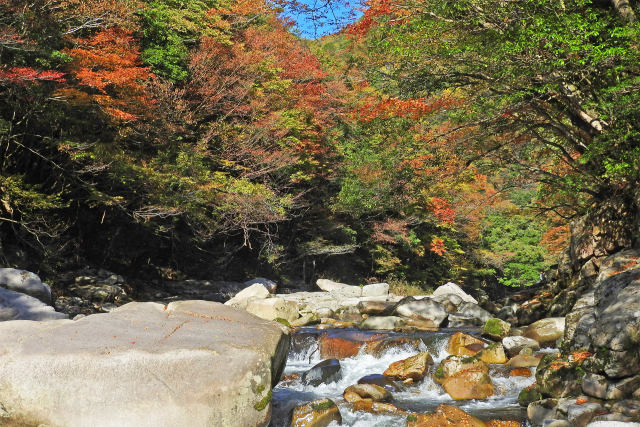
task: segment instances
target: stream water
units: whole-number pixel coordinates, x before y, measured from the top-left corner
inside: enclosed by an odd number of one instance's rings
[[[357,383],[360,378],[372,374],[380,374],[393,362],[407,358],[416,354],[415,348],[396,347],[385,351],[378,357],[360,351],[357,355],[340,360],[342,377],[336,382],[315,386],[305,385],[298,379],[291,381],[282,381],[273,390],[273,413],[271,427],[289,427],[292,408],[316,399],[327,397],[335,401],[340,410],[345,426],[369,427],[398,426],[405,425],[407,417],[372,414],[361,411],[353,411],[350,404],[342,399],[343,391],[349,386]],[[469,413],[486,420],[492,419],[515,420],[525,422],[526,410],[517,404],[517,397],[520,390],[534,382],[534,377],[510,377],[506,368],[499,365],[491,365],[490,372],[496,394],[488,399],[478,400],[454,401],[443,389],[428,376],[422,381],[407,387],[404,391],[394,392],[392,403],[400,409],[421,413],[433,411],[439,404],[444,403],[457,406]],[[303,373],[321,361],[318,340],[322,334],[338,333],[343,334],[378,334],[382,331],[339,330],[329,329],[302,328],[296,331],[292,337],[293,345],[288,357],[285,374]],[[443,359],[449,355],[445,349],[449,336],[463,329],[443,329],[436,332],[422,332],[406,334],[383,332],[388,335],[419,338],[422,342],[420,351],[429,351],[434,361],[433,371]],[[463,332],[472,333],[475,331],[466,329]]]

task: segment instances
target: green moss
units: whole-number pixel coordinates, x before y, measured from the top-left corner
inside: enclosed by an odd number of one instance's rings
[[[490,318],[485,324],[483,330],[487,335],[496,336],[501,336],[505,332],[503,329],[503,325],[501,320],[496,318]]]
[[[318,403],[312,403],[311,406],[314,411],[324,411],[336,405],[335,404],[331,399],[324,399]]]
[[[273,320],[284,325],[288,327],[291,327],[290,322],[287,320],[283,318],[279,318],[279,317]]]
[[[254,405],[254,409],[258,411],[262,411],[263,410],[267,407],[270,402],[272,398],[272,391],[270,390],[264,398]]]
[[[444,374],[443,367],[441,366],[439,366],[436,370],[434,375],[438,378],[444,378]]]
[[[410,422],[415,422],[419,419],[418,418],[417,416],[413,414],[409,414],[407,417],[407,421]]]
[[[256,387],[255,392],[257,394],[262,394],[266,387],[264,384],[261,384]]]

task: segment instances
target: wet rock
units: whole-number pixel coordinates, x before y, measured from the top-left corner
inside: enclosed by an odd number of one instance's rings
[[[11,268],[0,268],[0,287],[16,292],[25,294],[35,298],[48,305],[51,305],[52,301],[51,296],[51,289],[47,284],[42,282],[39,276],[34,273],[22,270]]]
[[[400,317],[394,316],[371,316],[366,319],[360,323],[359,328],[366,330],[393,330],[401,327],[406,324],[406,320]]]
[[[386,352],[401,348],[405,350],[418,352],[423,346],[423,342],[419,339],[400,336],[394,337],[387,337],[370,341],[365,344],[365,352],[379,358]]]
[[[360,313],[375,316],[381,316],[385,315],[390,314],[395,304],[394,302],[386,301],[360,301],[357,306]]]
[[[358,297],[362,296],[362,289],[358,286],[353,286],[337,282],[332,281],[327,279],[318,279],[316,283],[319,288],[324,291],[333,294],[343,297]]]
[[[527,416],[532,425],[537,426],[541,426],[545,420],[554,420],[559,418],[557,408],[558,399],[544,399],[532,402],[527,407]]]
[[[526,407],[531,403],[537,401],[542,400],[543,396],[538,389],[536,382],[520,391],[517,400],[520,405]]]
[[[470,356],[474,355],[486,347],[486,343],[479,339],[468,334],[458,332],[450,336],[447,346],[447,350],[450,354],[460,356]]]
[[[374,402],[381,402],[390,400],[393,397],[390,391],[383,387],[375,384],[364,383],[362,384],[357,384],[349,386],[343,393],[344,400],[350,403],[352,403],[363,400],[368,400]]]
[[[452,282],[449,282],[444,285],[440,286],[433,291],[432,297],[437,297],[441,295],[452,294],[457,296],[462,299],[462,301],[471,303],[478,304],[477,300],[465,292],[456,284]]]
[[[391,392],[399,392],[404,390],[404,388],[401,384],[386,376],[378,374],[371,374],[361,378],[356,382],[359,384],[371,384],[379,386]]]
[[[494,317],[486,310],[485,310],[478,305],[474,303],[470,302],[463,302],[458,308],[457,314],[475,318],[479,320],[478,325],[482,325],[488,320]]]
[[[318,399],[303,405],[296,407],[293,412],[291,420],[291,427],[325,427],[334,422],[341,424],[342,422],[342,418],[338,408],[332,400],[327,398]]]
[[[508,360],[506,364],[508,366],[514,368],[537,367],[539,364],[541,359],[531,355],[519,354]]]
[[[246,311],[254,315],[263,319],[270,320],[283,319],[290,323],[299,317],[298,308],[296,304],[277,297],[273,298],[259,299],[250,299],[247,305]]]
[[[237,293],[234,297],[224,303],[224,304],[232,307],[246,310],[249,300],[254,299],[264,299],[269,297],[270,293],[268,289],[261,283],[255,283]]]
[[[498,318],[491,318],[486,321],[483,327],[482,331],[482,335],[490,338],[496,340],[500,341],[509,335],[511,329],[511,325],[509,323]]]
[[[356,401],[353,405],[353,410],[358,411],[362,411],[371,413],[375,414],[390,415],[405,415],[406,412],[394,406],[393,404],[373,401],[367,399]]]
[[[68,317],[66,314],[54,311],[54,308],[44,303],[40,300],[26,294],[0,288],[0,322],[16,320],[25,320],[44,321],[60,319],[65,319]]]
[[[332,334],[322,334],[319,339],[319,344],[320,354],[323,359],[330,358],[341,359],[356,356],[364,344],[364,337],[362,340],[354,339],[348,336],[343,336]]]
[[[410,333],[420,331],[432,332],[440,330],[432,321],[428,320],[405,319],[405,325],[399,328],[400,331]]]
[[[389,292],[389,285],[386,283],[378,283],[374,284],[371,284],[363,286],[361,292],[361,297],[387,296]]]
[[[503,346],[499,343],[493,343],[484,349],[480,351],[477,355],[481,361],[490,364],[503,364],[507,362],[507,358],[505,354]]]
[[[448,315],[443,306],[439,303],[428,298],[418,300],[408,297],[398,303],[394,310],[394,313],[400,316],[418,320],[431,320],[436,326],[440,326],[446,319]]]
[[[542,347],[550,346],[554,347],[557,340],[563,337],[564,333],[565,321],[564,317],[559,318],[547,318],[539,320],[533,323],[525,329],[523,336],[529,338],[536,340]]]
[[[269,422],[271,389],[280,378],[288,353],[289,337],[280,326],[218,303],[199,301],[182,301],[165,305],[154,303],[130,303],[108,314],[90,315],[76,321],[60,320],[49,322],[5,322],[0,325],[0,401],[9,414],[18,420],[30,420],[28,424],[73,427],[98,426],[208,426],[214,419],[218,425],[263,425]]]
[[[407,416],[407,427],[457,427],[461,426],[476,427],[487,427],[486,423],[478,418],[473,416],[454,406],[442,404],[436,408],[433,414],[411,414]]]
[[[481,370],[464,370],[453,375],[445,379],[442,383],[442,385],[446,392],[455,400],[484,399],[494,394],[494,388],[488,373]]]
[[[304,373],[301,378],[302,383],[306,385],[319,386],[317,385],[332,383],[338,381],[341,377],[341,367],[340,362],[336,359],[328,359],[320,362]]]
[[[541,348],[538,342],[532,339],[520,336],[510,336],[502,339],[502,344],[508,356],[512,357],[520,353],[521,350],[525,348],[529,348],[533,351],[537,351]]]
[[[536,372],[536,381],[540,390],[543,395],[551,397],[562,397],[579,395],[582,392],[580,382],[585,373],[580,367],[581,362],[572,361],[568,357],[557,354],[548,354],[542,358]]]
[[[488,373],[489,369],[488,365],[477,358],[473,357],[454,356],[450,356],[441,361],[434,374],[434,380],[442,385],[443,381],[452,376],[463,371],[469,370],[476,371],[480,371]]]
[[[394,362],[384,371],[383,375],[390,377],[397,380],[403,380],[411,379],[414,381],[419,381],[423,379],[434,362],[430,354],[426,352],[423,352],[403,360]]]
[[[509,376],[518,377],[531,377],[532,375],[531,370],[527,368],[514,368],[510,370],[509,375]]]
[[[314,313],[305,313],[299,318],[289,323],[293,327],[303,327],[309,325],[320,323],[320,318]]]

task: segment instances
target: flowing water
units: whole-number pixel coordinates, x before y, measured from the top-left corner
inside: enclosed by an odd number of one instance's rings
[[[415,349],[398,347],[387,350],[378,357],[360,351],[356,356],[340,360],[342,376],[337,382],[315,386],[301,384],[299,379],[280,383],[273,390],[273,408],[272,427],[289,427],[291,411],[296,406],[317,399],[327,397],[335,401],[339,408],[343,419],[343,425],[363,427],[403,426],[407,417],[372,414],[361,411],[352,411],[350,405],[342,400],[343,391],[364,376],[372,374],[381,374],[393,362],[407,358],[416,354]],[[525,420],[527,411],[516,403],[519,391],[534,382],[534,377],[509,377],[507,369],[498,365],[491,365],[490,371],[496,394],[488,399],[479,400],[455,401],[436,383],[428,375],[423,381],[407,387],[404,391],[394,392],[392,403],[398,408],[418,413],[431,412],[441,403],[454,405],[482,419]],[[322,360],[318,347],[318,337],[322,334],[366,334],[375,335],[381,331],[337,330],[320,330],[313,328],[304,328],[294,332],[292,349],[289,354],[285,371],[285,375],[305,372]],[[449,336],[462,329],[444,329],[437,332],[423,332],[407,334],[384,332],[391,336],[403,336],[422,339],[422,351],[429,351],[434,361],[433,370],[448,354],[445,349]]]

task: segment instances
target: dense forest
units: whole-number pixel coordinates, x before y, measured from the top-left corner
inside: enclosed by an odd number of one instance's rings
[[[451,279],[470,286],[533,285],[566,246],[570,221],[608,201],[633,199],[640,177],[640,2],[613,0],[439,0],[369,0],[362,17],[339,32],[313,41],[300,38],[280,6],[260,0],[0,0],[0,263],[33,270],[48,278],[89,264],[140,277],[242,279],[260,274],[298,285],[321,276],[345,280],[385,280],[397,287],[425,289]]]

